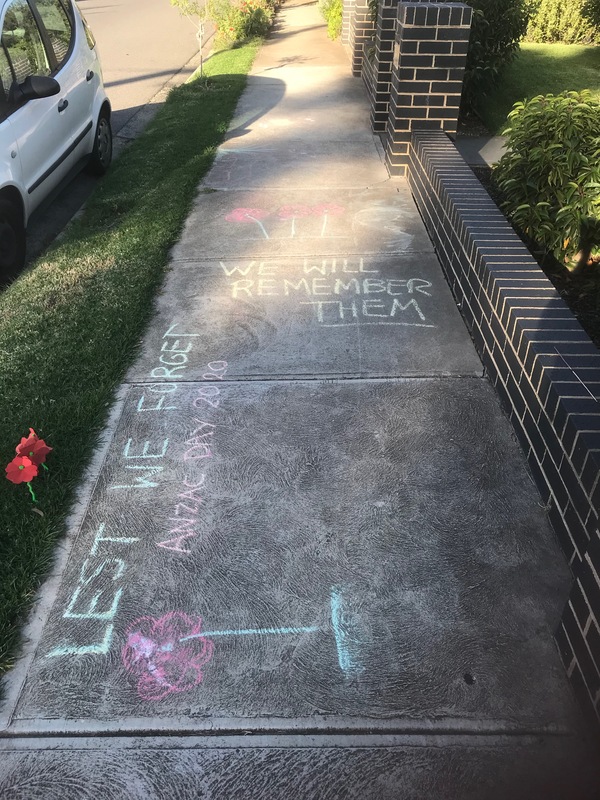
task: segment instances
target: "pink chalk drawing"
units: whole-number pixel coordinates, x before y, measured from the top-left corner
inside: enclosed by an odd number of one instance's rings
[[[295,237],[295,223],[296,219],[307,217],[311,215],[312,211],[311,207],[303,205],[286,205],[281,207],[277,213],[279,219],[286,220],[291,219],[291,238]]]
[[[170,694],[189,690],[203,681],[202,667],[209,662],[213,654],[213,641],[202,634],[202,617],[192,618],[182,612],[170,612],[159,618],[142,617],[130,626],[126,633],[126,642],[122,650],[122,660],[127,671],[138,677],[137,690],[140,698],[149,701],[162,700]]]
[[[263,219],[268,216],[268,212],[261,209],[251,208],[244,208],[240,207],[233,210],[226,215],[225,220],[231,222],[252,222],[257,225],[266,239],[270,238],[261,221]]]
[[[345,212],[345,208],[339,205],[333,204],[323,204],[312,207],[312,213],[317,216],[323,216],[323,223],[320,235],[322,239],[325,235],[329,216],[339,216]]]

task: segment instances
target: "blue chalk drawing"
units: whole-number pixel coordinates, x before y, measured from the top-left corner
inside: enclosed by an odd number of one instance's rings
[[[251,629],[236,629],[226,630],[208,631],[184,637],[178,641],[182,642],[192,638],[205,637],[211,638],[219,636],[256,635],[296,635],[304,633],[310,633],[317,632],[321,629],[315,626],[307,627],[290,627]]]
[[[343,599],[340,587],[333,587],[331,591],[331,618],[335,639],[340,669],[347,675],[357,675],[365,670],[360,661],[358,655],[359,642],[354,636],[350,622],[344,613]]]

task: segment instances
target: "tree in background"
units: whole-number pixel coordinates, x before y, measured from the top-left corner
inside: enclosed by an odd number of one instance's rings
[[[564,44],[585,43],[593,43],[598,41],[600,37],[600,30],[597,26],[600,22],[600,1],[594,0],[537,0],[536,10],[531,19],[527,32],[527,39],[534,42],[547,43],[559,42]],[[593,9],[595,5],[597,10],[597,23],[593,24]],[[587,7],[591,10],[592,19],[588,16]]]
[[[464,0],[474,11],[464,83],[462,103],[464,108],[476,108],[479,102],[496,86],[505,67],[511,63],[519,51],[519,44],[526,32],[536,5],[535,0]]]

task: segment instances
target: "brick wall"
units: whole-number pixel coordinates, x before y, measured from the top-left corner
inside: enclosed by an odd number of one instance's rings
[[[384,142],[388,171],[393,175],[406,175],[409,146],[413,130],[421,129],[441,129],[453,134],[456,130],[473,9],[462,3],[416,2],[400,2],[397,8],[397,20],[394,45],[388,113]]]
[[[342,28],[341,39],[349,53],[352,66],[352,74],[360,77],[364,57],[365,47],[371,43],[375,34],[375,24],[371,17],[371,13],[367,4],[367,0],[343,0],[342,15]]]
[[[569,677],[585,711],[596,724],[600,719],[600,537],[598,530],[600,492],[600,354],[443,131],[417,131],[412,132],[408,177],[413,194],[435,245],[448,280],[490,378],[513,425],[561,545],[574,573],[574,584],[556,638]]]

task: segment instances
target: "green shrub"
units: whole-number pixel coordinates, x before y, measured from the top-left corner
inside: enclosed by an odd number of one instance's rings
[[[596,29],[600,29],[600,0],[586,0],[583,7],[582,13],[585,19],[589,21],[591,25],[595,26]]]
[[[498,82],[503,69],[513,60],[519,49],[519,43],[525,34],[531,16],[535,8],[533,0],[465,0],[474,9],[474,13],[465,73],[462,103],[464,107],[476,107],[482,99]]]
[[[256,36],[265,36],[270,27],[274,12],[274,4],[265,0],[242,0],[239,5],[223,1],[220,5],[214,5],[213,15],[217,28],[219,41],[224,44],[233,44],[242,42]]]
[[[598,239],[600,211],[600,104],[592,100],[590,91],[567,92],[557,95],[538,96],[515,105],[508,118],[508,124],[503,132],[507,137],[507,151],[493,171],[494,181],[504,197],[501,207],[518,228],[557,258],[569,262],[587,245],[590,250],[600,244]]]
[[[342,0],[319,0],[318,6],[320,11],[327,23],[329,37],[334,40],[340,36],[342,28],[342,15],[343,9],[342,4]]]
[[[530,22],[527,31],[527,39],[534,42],[545,43],[560,42],[565,44],[584,43],[592,43],[598,40],[598,31],[584,15],[585,0],[538,0],[537,9]]]

